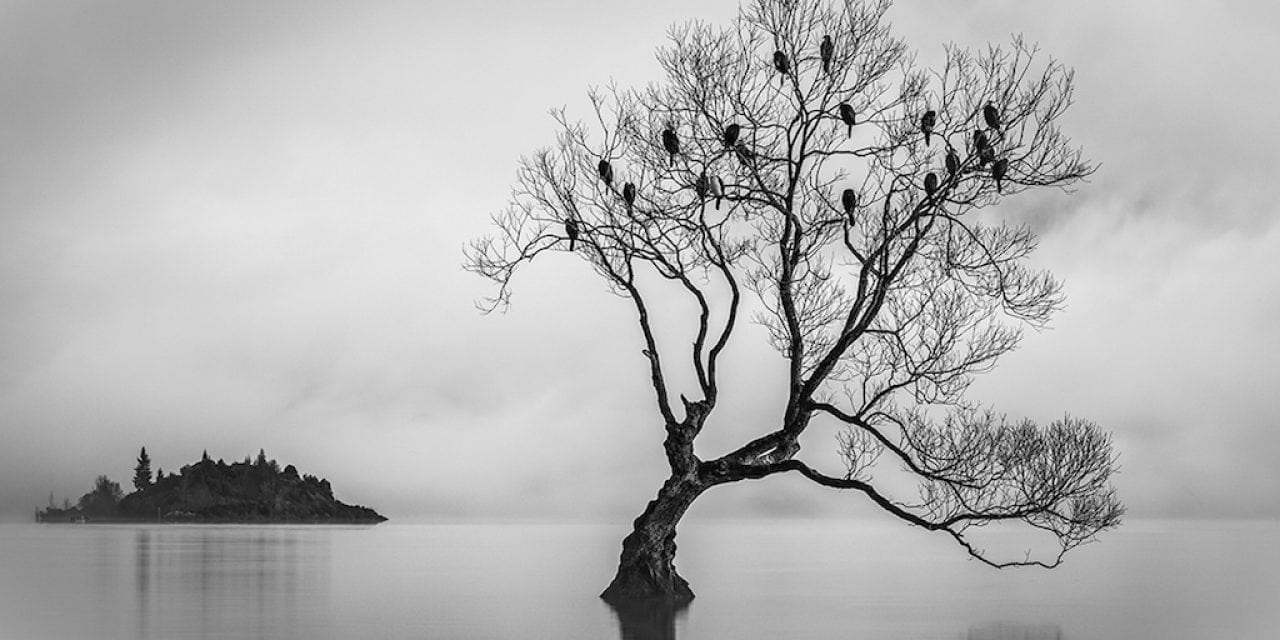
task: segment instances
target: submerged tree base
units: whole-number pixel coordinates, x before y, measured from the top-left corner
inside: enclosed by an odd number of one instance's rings
[[[655,499],[651,500],[642,514],[635,519],[633,531],[624,538],[617,573],[600,597],[613,604],[652,599],[686,602],[692,599],[694,595],[687,581],[679,575],[674,566],[676,525],[694,499],[701,494],[705,487],[687,478],[674,476],[665,482]]]
[[[621,567],[613,580],[600,596],[604,600],[615,606],[636,602],[653,601],[662,601],[678,603],[686,603],[694,598],[694,594],[687,581],[676,572],[673,565],[665,568],[654,567],[645,564]]]

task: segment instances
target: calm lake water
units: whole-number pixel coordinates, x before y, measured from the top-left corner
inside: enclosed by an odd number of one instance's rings
[[[864,524],[846,521],[689,522],[681,527],[678,565],[699,596],[683,611],[616,612],[596,597],[611,577],[624,525],[534,524],[443,525],[386,523],[375,527],[0,524],[0,639],[474,638],[636,638],[730,639],[835,638],[965,640],[1271,639],[1280,637],[1280,522],[1130,522],[1098,543],[1080,549],[1059,570],[993,570],[969,560],[944,538],[890,523]]]

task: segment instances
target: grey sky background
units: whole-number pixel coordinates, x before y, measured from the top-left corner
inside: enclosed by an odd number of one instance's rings
[[[563,105],[584,118],[588,84],[639,84],[658,77],[653,52],[671,23],[691,18],[728,22],[737,6],[732,1],[623,3],[559,0],[552,2],[256,2],[0,3],[0,514],[24,518],[52,492],[75,500],[101,472],[127,485],[140,445],[168,472],[209,453],[233,461],[258,451],[332,480],[341,499],[371,505],[393,517],[631,517],[665,478],[660,436],[629,307],[568,256],[539,260],[518,279],[513,309],[505,315],[480,316],[472,302],[491,292],[484,281],[460,270],[462,243],[488,230],[488,214],[504,205],[518,157],[554,140],[549,108]],[[1280,237],[1272,186],[1280,172],[1274,60],[1280,59],[1280,10],[1265,2],[1200,3],[899,0],[890,17],[924,63],[939,59],[943,42],[980,47],[1018,32],[1077,70],[1077,99],[1064,127],[1102,169],[1073,195],[1027,196],[1004,205],[1043,233],[1037,262],[1066,280],[1067,310],[975,385],[973,396],[1010,414],[1046,421],[1071,412],[1113,430],[1123,469],[1117,483],[1133,517],[1274,517],[1280,514],[1280,366],[1276,362]],[[779,360],[753,344],[728,351],[725,413],[708,427],[699,451],[713,456],[770,427],[778,412]],[[790,478],[718,488],[693,508],[700,515],[874,514],[865,502]],[[829,433],[813,433],[804,445],[819,462],[834,445]],[[762,337],[750,326],[739,340]]]

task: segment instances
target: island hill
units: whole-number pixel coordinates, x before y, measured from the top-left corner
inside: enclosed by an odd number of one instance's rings
[[[43,522],[134,522],[259,523],[376,524],[387,519],[370,508],[345,504],[335,499],[329,481],[310,475],[301,475],[292,464],[281,469],[275,460],[268,460],[261,450],[256,460],[231,463],[211,460],[206,451],[199,462],[182,467],[179,473],[166,475],[161,469],[151,478],[150,461],[144,446],[138,459],[134,480],[135,491],[124,496],[119,484],[104,476],[98,476],[93,489],[73,505],[66,499],[62,508],[54,507],[51,495],[49,508],[37,512],[37,519]]]

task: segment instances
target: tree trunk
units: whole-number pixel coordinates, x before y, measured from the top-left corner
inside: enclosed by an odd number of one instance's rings
[[[634,522],[634,529],[623,541],[618,569],[614,579],[600,596],[608,602],[619,603],[641,599],[660,598],[676,601],[687,601],[694,597],[688,584],[677,572],[674,565],[676,525],[690,505],[707,487],[691,479],[672,475],[664,484],[657,496]]]

